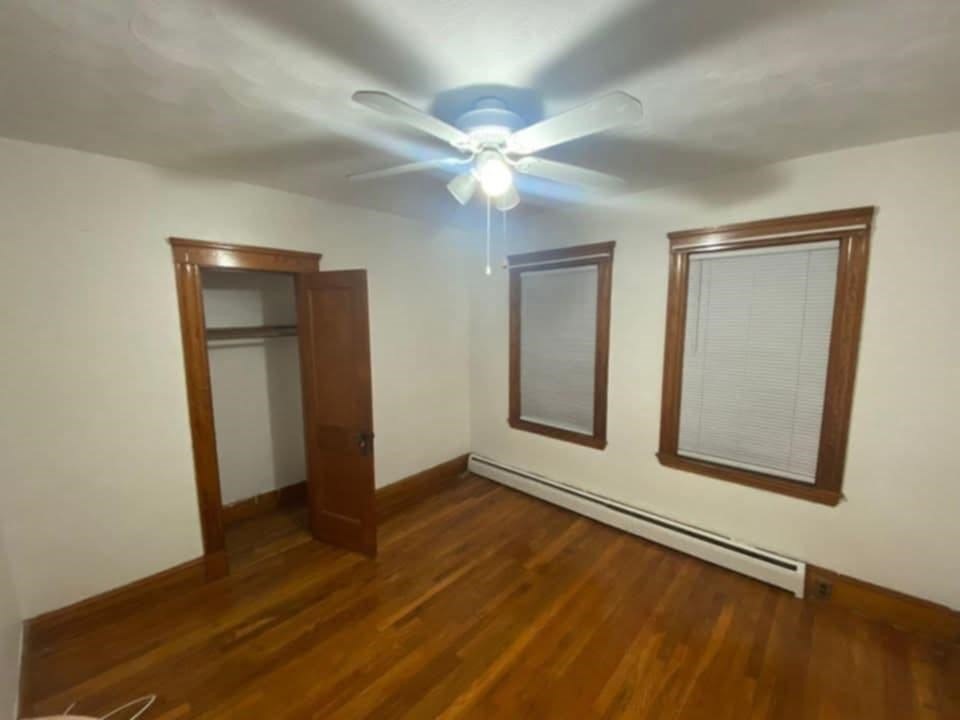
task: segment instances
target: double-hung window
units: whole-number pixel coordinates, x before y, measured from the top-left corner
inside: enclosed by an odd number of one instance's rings
[[[861,319],[868,243],[873,210],[868,208],[671,234],[671,266],[659,460],[666,465],[830,504],[839,502]]]
[[[510,256],[510,376],[509,421],[511,427],[597,448],[606,446],[606,397],[612,260],[614,243],[602,243]]]

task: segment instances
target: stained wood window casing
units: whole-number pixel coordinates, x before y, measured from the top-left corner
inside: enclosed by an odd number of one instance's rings
[[[666,466],[834,506],[842,499],[842,485],[865,289],[867,262],[874,209],[868,207],[670,233],[670,264],[662,395],[659,461]],[[803,258],[810,249],[806,269],[794,262],[795,272],[784,270],[785,283],[798,285],[794,307],[783,301],[798,318],[783,318],[784,325],[794,324],[791,351],[813,358],[804,377],[802,367],[796,369],[798,384],[821,382],[822,398],[819,429],[806,417],[790,442],[815,443],[793,466],[785,461],[749,462],[749,446],[738,459],[724,460],[725,454],[698,452],[691,427],[691,413],[703,412],[691,397],[684,403],[685,376],[689,392],[702,371],[693,355],[703,349],[685,344],[700,342],[700,307],[688,308],[688,299],[700,300],[700,290],[690,283],[702,284],[712,260],[740,258],[746,255],[766,256],[766,261],[742,266],[754,277],[775,266],[769,262],[779,252],[785,263]],[[819,411],[816,385],[797,389],[797,403],[804,404],[796,413]],[[777,289],[753,289],[743,291],[745,303],[779,296]],[[763,392],[753,392],[753,405],[744,405],[749,418]],[[835,287],[826,289],[824,282],[835,266]],[[760,343],[761,349],[774,345],[783,339],[775,336]],[[831,315],[823,317],[823,303],[832,299]],[[753,438],[727,438],[731,447]],[[825,368],[819,367],[824,349],[815,344],[826,342]],[[728,277],[727,292],[737,290]],[[687,415],[685,424],[680,420],[685,407]],[[765,314],[779,311],[765,306]],[[750,357],[741,347],[739,357]],[[771,454],[760,448],[759,456]],[[803,336],[812,330],[813,338]],[[783,287],[784,295],[793,290]]]
[[[599,449],[606,447],[607,382],[612,262],[615,243],[609,242],[534,252],[509,256],[510,290],[509,363],[509,425],[513,428]]]

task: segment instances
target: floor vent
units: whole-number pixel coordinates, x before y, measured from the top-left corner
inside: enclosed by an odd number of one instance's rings
[[[792,592],[799,598],[803,597],[806,566],[804,563],[744,544],[727,537],[669,519],[520,469],[505,465],[480,455],[471,454],[468,467],[471,472],[619,529]]]

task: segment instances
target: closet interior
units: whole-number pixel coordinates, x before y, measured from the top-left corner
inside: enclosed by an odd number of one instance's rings
[[[202,273],[203,299],[226,546],[232,568],[243,566],[310,539],[306,506],[306,476],[300,363],[297,328],[294,276],[280,273],[204,269]]]

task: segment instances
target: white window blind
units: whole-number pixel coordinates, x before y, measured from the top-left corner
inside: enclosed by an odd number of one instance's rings
[[[520,415],[523,420],[591,435],[594,430],[594,407],[598,270],[596,264],[577,267],[523,272],[521,276],[520,349]]]
[[[678,449],[680,455],[810,483],[815,481],[836,283],[839,243],[834,241],[690,255]]]

